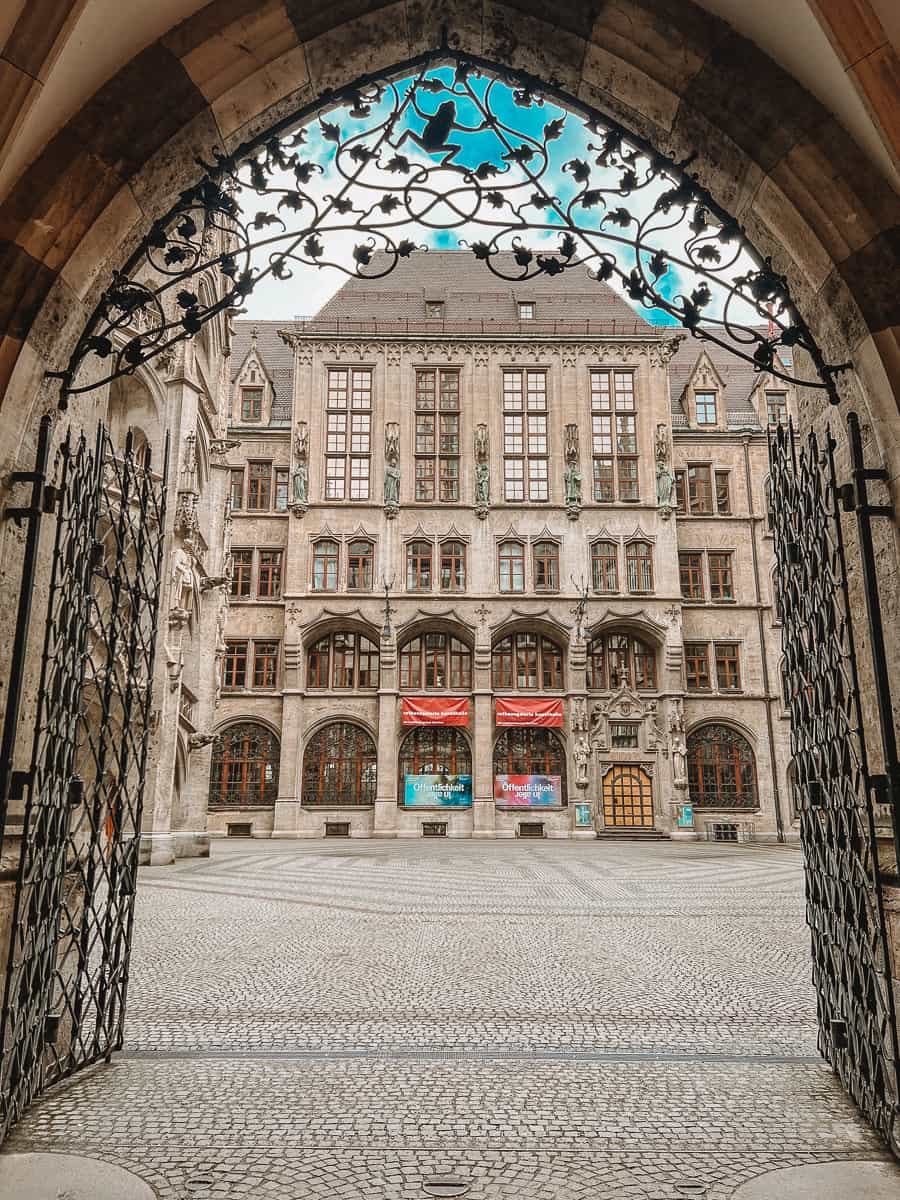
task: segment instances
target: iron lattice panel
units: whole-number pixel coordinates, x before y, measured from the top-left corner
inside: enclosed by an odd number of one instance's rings
[[[847,1092],[879,1132],[892,1143],[897,1110],[898,1074],[892,996],[886,974],[887,940],[878,881],[877,848],[862,722],[831,434],[821,446],[814,433],[800,444],[791,427],[780,426],[770,437],[771,482],[774,501],[774,534],[778,564],[786,688],[791,718],[791,746],[806,877],[807,921],[811,931],[813,980],[817,996],[820,1051],[839,1075]]]
[[[28,798],[26,806],[0,1041],[1,1134],[41,1090],[79,1068],[104,1058],[121,1045],[150,713],[152,672],[163,538],[164,486],[132,452],[130,436],[119,458],[102,428],[94,448],[67,440],[62,448],[61,505],[57,525]]]

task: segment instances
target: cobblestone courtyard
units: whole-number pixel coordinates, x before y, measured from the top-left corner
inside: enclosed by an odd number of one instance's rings
[[[740,1184],[779,1168],[838,1160],[888,1158],[816,1055],[800,854],[789,850],[675,844],[364,842],[216,843],[211,856],[141,873],[126,1050],[108,1066],[85,1073],[37,1102],[7,1142],[7,1152],[66,1151],[116,1163],[141,1175],[167,1200],[262,1196],[276,1200],[414,1200],[435,1173],[453,1171],[471,1180],[466,1200],[666,1200],[687,1196],[726,1200]]]

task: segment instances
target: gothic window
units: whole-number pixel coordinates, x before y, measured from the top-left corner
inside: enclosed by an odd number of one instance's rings
[[[590,375],[594,500],[601,503],[611,502],[615,500],[634,501],[639,500],[634,383],[633,371],[591,370]]]
[[[328,370],[326,403],[325,494],[326,500],[369,500],[372,405],[372,370],[362,368],[332,368]]]
[[[230,471],[230,494],[231,506],[233,510],[240,510],[243,508],[244,492],[244,470],[242,466],[241,468],[232,468]]]
[[[454,370],[424,369],[416,372],[415,449],[415,497],[417,501],[459,502],[459,454],[460,425],[459,372]]]
[[[249,599],[251,595],[253,556],[253,549],[237,549],[232,551],[232,566],[230,588],[231,599]]]
[[[601,541],[591,544],[592,579],[594,591],[612,593],[618,592],[618,548],[617,543],[609,541]]]
[[[704,515],[713,513],[711,474],[710,467],[703,465],[688,466],[687,478],[688,482],[688,495],[690,511],[692,515]]]
[[[501,593],[524,592],[525,558],[523,545],[515,541],[503,541],[498,548],[499,584]]]
[[[283,512],[287,510],[289,498],[289,470],[286,468],[275,468],[275,502],[274,507],[276,512]]]
[[[273,689],[277,687],[278,681],[278,671],[279,641],[257,640],[253,644],[253,687],[261,689]]]
[[[379,678],[379,652],[374,643],[363,635],[352,632],[335,632],[316,641],[309,649],[307,659],[307,687],[312,688],[327,688],[340,689],[352,690],[378,687]]]
[[[548,637],[528,632],[520,632],[507,636],[496,643],[492,653],[492,669],[493,687],[520,690],[560,690],[563,686],[563,654],[561,648]]]
[[[415,540],[408,543],[406,549],[406,586],[409,591],[427,591],[432,589],[432,562],[433,548],[431,542],[423,540]]]
[[[349,722],[339,721],[325,726],[312,736],[305,750],[303,762],[302,801],[303,805],[330,806],[366,806],[374,803],[376,792],[376,772],[377,754],[374,739],[362,728]]]
[[[249,644],[247,640],[227,640],[223,664],[222,688],[242,688],[247,686],[247,671]]]
[[[494,774],[555,776],[560,777],[562,798],[564,805],[566,801],[565,759],[560,741],[549,729],[537,727],[503,729],[495,743],[493,759]]]
[[[756,808],[758,804],[755,759],[751,746],[741,734],[727,726],[709,723],[691,733],[687,740],[687,758],[689,789],[692,803],[699,808]]]
[[[471,753],[468,742],[460,730],[450,727],[418,727],[408,731],[401,744],[399,758],[399,770],[401,781],[405,775],[464,775],[471,774]]]
[[[250,387],[246,386],[241,388],[241,421],[261,421],[263,392],[262,387]]]
[[[336,591],[338,580],[339,546],[336,540],[330,539],[321,539],[313,545],[313,591]]]
[[[274,804],[278,789],[280,747],[278,738],[263,726],[248,721],[231,726],[217,735],[213,743],[210,777],[209,800],[210,806],[253,806]]]
[[[440,543],[440,591],[461,592],[465,591],[466,585],[466,548],[463,542],[455,540],[451,540]]]
[[[633,635],[613,632],[593,639],[588,648],[588,685],[591,690],[604,691],[616,691],[623,686],[638,690],[656,690],[656,655],[652,647]]]
[[[649,543],[641,541],[635,541],[627,544],[626,549],[626,566],[628,591],[634,593],[641,593],[653,591],[652,547]]]
[[[785,392],[772,392],[766,391],[767,425],[778,425],[786,423],[787,417],[787,398]]]
[[[277,599],[281,595],[282,559],[283,551],[279,550],[259,550],[257,597],[261,599]]]
[[[559,587],[559,546],[553,541],[541,541],[534,544],[532,549],[533,563],[533,579],[535,591],[556,591]]]
[[[695,398],[696,421],[699,426],[708,426],[717,424],[717,398],[715,392],[696,392]]]
[[[253,511],[268,511],[271,506],[272,466],[271,462],[249,462],[248,467],[248,484],[247,509]]]
[[[549,497],[547,391],[545,372],[540,370],[507,370],[503,372],[504,472],[504,496],[507,501],[546,501]]]
[[[710,599],[714,601],[729,601],[734,599],[733,574],[732,560],[733,556],[731,552],[709,552],[708,557],[710,584]]]
[[[730,471],[724,470],[718,470],[714,472],[716,497],[716,507],[718,515],[731,515]]]
[[[374,548],[372,542],[365,540],[354,540],[349,543],[348,550],[347,573],[347,591],[368,591],[372,589],[373,578]]]
[[[450,634],[436,631],[421,635],[410,640],[400,649],[400,686],[402,690],[438,690],[445,689],[468,690],[471,686],[471,674],[472,652],[466,644]]]
[[[699,552],[678,552],[679,564],[680,586],[682,598],[689,600],[700,600],[704,599],[703,584],[703,555]]]
[[[716,673],[719,691],[729,691],[740,690],[741,685],[740,672],[739,647],[736,643],[730,643],[716,642],[715,647]]]

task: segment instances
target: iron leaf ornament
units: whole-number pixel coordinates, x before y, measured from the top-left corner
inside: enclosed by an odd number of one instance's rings
[[[762,371],[789,382],[793,351],[806,350],[816,369],[820,386],[836,401],[835,375],[845,366],[828,366],[789,295],[788,285],[688,170],[691,159],[676,163],[612,121],[531,77],[443,50],[401,66],[391,77],[369,77],[304,109],[230,155],[216,151],[210,163],[197,160],[204,174],[150,230],[123,270],[115,272],[61,376],[64,395],[87,391],[135,370],[182,339],[194,337],[217,315],[240,309],[263,278],[291,280],[298,271],[329,267],[362,279],[388,276],[399,260],[426,249],[423,238],[452,235],[496,276],[514,283],[575,271],[616,287],[639,308],[661,310],[696,336],[726,346]],[[222,286],[203,288],[200,281],[218,273]],[[100,364],[82,373],[90,358]]]

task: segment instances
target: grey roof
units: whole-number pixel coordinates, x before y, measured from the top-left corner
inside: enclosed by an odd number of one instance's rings
[[[540,275],[522,283],[499,278],[468,250],[445,251],[431,250],[400,259],[390,274],[380,280],[351,279],[317,312],[314,324],[330,323],[336,320],[424,321],[426,300],[443,300],[445,321],[449,324],[472,321],[518,323],[518,301],[534,301],[536,318],[526,326],[539,332],[546,321],[593,321],[620,323],[622,332],[653,336],[659,329],[646,321],[608,285],[591,280],[586,270],[577,268],[557,276]],[[517,269],[511,253],[496,256],[497,267],[513,275]],[[385,254],[376,254],[369,270],[375,273],[387,263]]]
[[[688,336],[680,344],[669,365],[670,393],[674,411],[681,411],[681,397],[700,356],[705,351],[722,380],[726,414],[755,414],[755,410],[749,402],[750,395],[760,377],[751,363],[733,353],[729,348],[707,340]],[[738,343],[716,328],[716,336],[738,348]],[[782,352],[781,359],[788,369],[792,364],[788,352]],[[741,424],[740,419],[733,423],[729,417],[728,424]],[[741,348],[746,352],[747,347],[745,343]],[[760,326],[760,332],[766,331]]]

